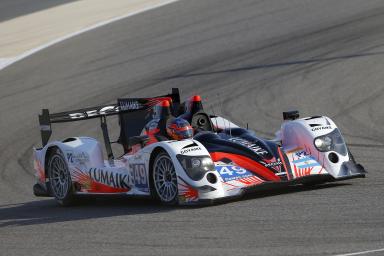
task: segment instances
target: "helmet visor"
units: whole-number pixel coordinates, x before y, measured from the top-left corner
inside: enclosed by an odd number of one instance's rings
[[[178,138],[181,139],[185,139],[192,138],[193,136],[193,132],[191,128],[188,128],[188,129],[176,131],[174,132],[176,133]]]

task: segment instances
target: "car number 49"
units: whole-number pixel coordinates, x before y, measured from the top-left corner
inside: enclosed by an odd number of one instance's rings
[[[219,170],[220,175],[234,176],[232,175],[242,175],[246,173],[247,171],[246,169],[236,166],[221,166]]]

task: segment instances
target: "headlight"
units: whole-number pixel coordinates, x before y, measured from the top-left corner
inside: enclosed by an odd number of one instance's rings
[[[319,151],[326,152],[324,151],[329,151],[331,150],[332,140],[331,138],[327,136],[322,136],[324,137],[319,137],[314,140],[314,143],[316,147]]]
[[[202,179],[207,172],[209,171],[213,171],[214,169],[214,164],[210,157],[208,156],[193,156],[177,155],[177,158],[187,174],[190,178],[196,181]]]
[[[344,156],[347,155],[347,148],[343,138],[339,130],[337,128],[328,134],[318,137],[314,139],[314,144],[317,149],[322,152],[334,151]]]

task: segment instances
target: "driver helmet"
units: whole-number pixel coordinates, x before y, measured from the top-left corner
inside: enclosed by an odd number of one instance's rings
[[[193,137],[193,130],[189,122],[182,118],[172,118],[167,122],[166,126],[166,130],[168,135],[171,139],[178,140],[188,139]]]

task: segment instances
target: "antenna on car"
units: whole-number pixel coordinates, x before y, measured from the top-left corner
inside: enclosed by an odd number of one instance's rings
[[[228,122],[228,126],[230,137],[232,137],[232,133],[231,122],[226,118],[224,119]],[[222,107],[224,110],[223,106],[222,104]]]
[[[219,104],[221,115],[222,117],[223,115],[223,109],[221,100],[220,93],[217,93],[217,96],[219,100]],[[223,116],[222,118],[223,120],[224,130],[226,130],[226,126]]]
[[[230,135],[231,138],[232,136],[231,130],[232,131],[231,125],[229,120],[227,120],[228,122],[228,124]]]
[[[228,123],[228,127],[230,135],[230,138],[231,136],[232,138],[230,121],[225,118],[223,118],[224,120],[223,119],[224,124],[224,128],[225,130],[227,129],[226,124],[226,120]],[[220,106],[221,106],[221,112],[223,115],[223,102],[222,102],[220,93],[218,93]]]
[[[215,130],[217,133],[218,128],[217,115],[216,115],[214,110],[213,105],[211,105],[211,109],[213,114],[215,118],[216,126]]]

